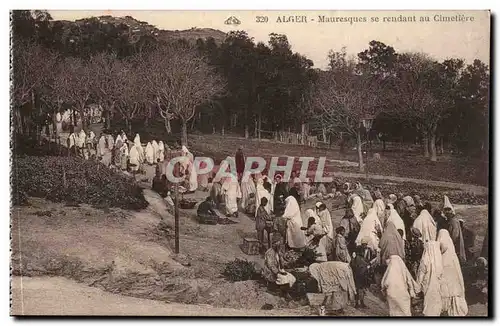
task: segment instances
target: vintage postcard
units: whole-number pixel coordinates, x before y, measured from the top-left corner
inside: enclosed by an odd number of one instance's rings
[[[486,11],[88,11],[11,10],[11,315],[112,316],[255,316],[415,317],[432,316],[465,317],[490,316],[488,291],[490,51],[491,13]]]

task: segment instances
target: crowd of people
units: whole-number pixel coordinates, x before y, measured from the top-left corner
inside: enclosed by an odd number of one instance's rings
[[[445,194],[441,208],[433,209],[430,203],[424,203],[419,196],[405,196],[401,193],[384,197],[378,187],[371,192],[359,183],[349,184],[312,185],[303,181],[294,172],[289,183],[285,183],[281,174],[276,174],[273,181],[264,173],[254,175],[243,181],[239,170],[240,183],[234,179],[213,183],[210,196],[205,200],[214,214],[214,208],[224,207],[226,215],[235,217],[238,213],[237,202],[243,211],[255,217],[255,227],[265,260],[264,275],[268,281],[284,287],[292,287],[295,281],[293,274],[284,270],[280,255],[289,250],[300,251],[310,247],[316,253],[316,262],[309,267],[310,273],[318,281],[319,287],[334,290],[326,290],[325,305],[333,310],[341,310],[353,297],[356,307],[365,308],[364,298],[367,289],[373,284],[378,285],[388,304],[390,316],[412,316],[412,302],[423,302],[422,312],[423,316],[465,316],[468,311],[463,271],[470,266],[481,271],[469,283],[482,279],[483,293],[487,292],[487,252],[482,251],[479,258],[474,252],[475,234],[456,214],[453,205]],[[321,201],[317,201],[314,208],[305,210],[307,225],[303,225],[300,205],[313,197],[338,199],[332,208],[339,208],[339,201],[344,203],[345,213],[338,226],[334,227],[327,205]],[[275,232],[281,235],[278,242],[271,240]],[[487,251],[487,238],[484,245]]]
[[[212,174],[198,175],[194,166],[194,155],[183,145],[178,174],[184,178],[184,192],[193,192],[198,189],[210,192],[206,200],[198,205],[197,214],[200,222],[211,221],[218,216],[217,209],[228,217],[236,218],[241,210],[254,219],[257,236],[265,262],[262,274],[266,280],[283,288],[292,288],[296,280],[291,272],[285,270],[282,257],[288,251],[302,252],[307,248],[315,253],[315,262],[308,267],[309,273],[317,282],[319,290],[326,294],[321,313],[342,311],[350,301],[358,308],[366,307],[364,299],[367,290],[373,283],[380,288],[388,304],[390,316],[411,316],[413,299],[420,299],[423,303],[422,315],[427,316],[465,316],[468,312],[464,276],[466,266],[473,266],[473,282],[482,281],[482,292],[487,295],[487,236],[479,255],[474,252],[475,234],[456,214],[448,197],[444,195],[442,207],[434,210],[430,203],[424,203],[418,195],[405,196],[401,193],[384,196],[379,188],[365,189],[361,184],[313,183],[306,178],[301,178],[293,171],[289,182],[284,182],[282,174],[278,173],[271,179],[265,171],[244,178],[244,158],[241,147],[235,155],[237,178],[227,177],[215,182]],[[131,143],[123,131],[115,137],[102,133],[97,140],[93,133],[82,130],[79,134],[71,132],[68,142],[70,152],[88,159],[96,158],[105,165],[134,172],[144,163],[156,167],[152,186],[172,207],[171,186],[166,177],[165,151],[169,148],[161,142],[151,141],[143,148],[137,133]],[[332,209],[345,208],[345,214],[338,225],[334,226],[326,200],[332,203]],[[301,205],[313,199],[318,199],[313,208],[305,210],[304,226]],[[228,158],[221,163],[220,169],[227,171],[233,158]],[[275,234],[278,240],[272,241]]]

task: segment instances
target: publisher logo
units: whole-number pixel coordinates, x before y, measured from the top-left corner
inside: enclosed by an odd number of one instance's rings
[[[228,18],[224,21],[224,24],[229,25],[240,25],[241,23],[241,21],[234,16],[232,16]]]

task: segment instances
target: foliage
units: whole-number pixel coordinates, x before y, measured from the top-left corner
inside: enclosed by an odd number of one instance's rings
[[[103,207],[104,206],[138,210],[147,207],[147,203],[143,196],[141,188],[131,180],[106,168],[102,164],[73,157],[47,156],[14,156],[13,160],[12,175],[12,196],[13,204],[21,204],[20,200],[28,196],[45,198],[55,202],[82,203]]]
[[[54,21],[46,11],[12,11],[14,67],[12,92],[17,124],[23,126],[18,130],[37,129],[43,121],[41,117],[66,107],[77,107],[81,112],[84,106],[97,104],[103,107],[109,121],[125,124],[130,130],[132,125],[148,124],[156,119],[163,120],[168,133],[177,127],[169,122],[180,125],[186,135],[188,120],[190,131],[224,129],[244,130],[247,137],[254,130],[254,137],[260,137],[262,132],[290,131],[300,132],[304,126],[314,134],[344,134],[360,143],[359,117],[368,114],[376,116],[372,134],[402,141],[418,141],[430,149],[432,160],[436,160],[439,153],[436,148],[438,142],[455,152],[486,157],[488,153],[489,66],[478,60],[468,65],[458,57],[440,62],[422,53],[399,53],[392,46],[373,40],[354,58],[347,58],[345,50],[329,53],[330,66],[327,72],[314,68],[313,61],[293,51],[286,35],[270,33],[268,43],[256,42],[244,31],[233,31],[221,42],[211,38],[198,40],[194,50],[184,38],[174,42],[161,37],[163,31],[131,17],[119,18],[108,16],[86,18],[74,22]],[[197,89],[201,90],[186,95],[186,89]],[[190,75],[185,80],[180,75]]]
[[[246,260],[237,258],[235,260],[227,263],[224,270],[222,274],[228,280],[233,282],[250,280],[255,279],[259,275],[256,270],[254,262],[250,262]]]

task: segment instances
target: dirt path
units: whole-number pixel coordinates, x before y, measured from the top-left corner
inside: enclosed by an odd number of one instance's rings
[[[90,287],[61,277],[12,277],[12,298],[11,315],[83,315],[148,316],[299,316],[304,314],[300,311],[294,310],[283,310],[275,311],[223,308],[217,308],[207,305],[198,305],[171,303],[130,297],[109,293],[97,288]]]

